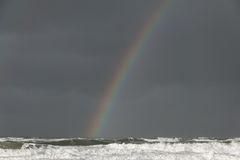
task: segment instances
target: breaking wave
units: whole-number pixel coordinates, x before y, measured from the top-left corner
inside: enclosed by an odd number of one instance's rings
[[[240,138],[228,139],[204,138],[189,139],[177,138],[158,138],[152,139],[136,138],[114,139],[89,139],[85,138],[53,139],[31,138],[10,138],[0,138],[0,160],[7,160],[16,159],[20,160],[37,159],[55,160],[60,159],[69,159],[73,160],[78,159],[93,159],[91,160],[100,159],[148,159],[181,160],[185,159],[206,160],[240,160]]]

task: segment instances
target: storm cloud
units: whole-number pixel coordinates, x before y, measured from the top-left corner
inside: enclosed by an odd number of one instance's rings
[[[99,101],[111,80],[116,67],[120,62],[126,51],[133,43],[144,25],[151,16],[161,0],[124,0],[120,1],[116,0],[69,0],[36,1],[26,0],[0,1],[0,132],[0,136],[77,137],[84,137],[87,127],[98,106]],[[173,0],[169,3],[157,29],[149,41],[142,55],[137,60],[107,120],[102,137],[117,137],[136,136],[140,137],[173,136],[190,137],[205,136],[224,137],[239,136],[240,90],[239,58],[240,48],[240,6],[237,0],[201,0],[185,0],[179,1]]]

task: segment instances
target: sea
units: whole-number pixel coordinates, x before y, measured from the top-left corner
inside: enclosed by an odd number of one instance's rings
[[[26,138],[6,137],[4,138],[0,138],[0,160],[240,160],[240,138],[223,139],[211,138],[206,138],[204,137],[188,139],[184,138],[154,138],[150,139],[142,138],[134,138],[132,137],[120,139],[106,139],[100,138],[96,139],[80,138]]]

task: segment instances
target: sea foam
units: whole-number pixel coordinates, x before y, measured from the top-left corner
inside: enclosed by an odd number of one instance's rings
[[[66,160],[78,160],[82,159],[95,160],[103,159],[110,160],[114,159],[115,160],[137,160],[141,159],[146,160],[150,159],[157,160],[187,160],[185,159],[194,160],[240,160],[240,144],[239,139],[230,139],[222,140],[201,138],[195,139],[190,139],[186,140],[174,138],[141,139],[129,139],[129,143],[126,139],[124,141],[110,140],[108,144],[84,145],[71,145],[70,142],[75,139],[20,139],[19,138],[15,140],[24,144],[18,149],[0,149],[0,160],[30,160],[34,159],[55,160],[63,159]],[[1,143],[10,142],[14,142],[14,138],[10,139],[0,140]],[[59,142],[64,140],[64,145],[60,145],[63,143],[57,143],[58,145],[52,145],[51,142]],[[69,145],[67,144],[68,140],[69,140]],[[138,140],[137,144],[134,142]]]

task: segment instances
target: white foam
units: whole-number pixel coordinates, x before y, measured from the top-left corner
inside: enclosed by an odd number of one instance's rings
[[[112,160],[121,160],[125,159],[134,160],[148,159],[159,160],[240,160],[240,143],[233,140],[232,142],[228,143],[223,143],[214,141],[206,143],[164,143],[162,142],[150,144],[112,144],[106,145],[84,146],[49,146],[40,148],[24,149],[24,148],[16,150],[6,149],[0,149],[0,160],[31,160],[35,159],[54,160],[64,159],[65,160],[75,160],[80,159],[97,160],[101,159]]]
[[[159,137],[155,139],[149,139],[141,138],[145,141],[150,142],[161,142],[159,143],[166,142],[177,142],[181,139],[179,138],[167,138]]]

